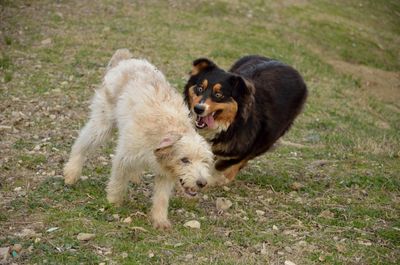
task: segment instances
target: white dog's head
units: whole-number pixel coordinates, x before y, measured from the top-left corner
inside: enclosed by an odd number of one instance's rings
[[[193,132],[183,134],[171,133],[164,137],[154,153],[161,167],[168,175],[177,179],[187,195],[194,197],[200,189],[204,188],[210,180],[210,171],[213,161],[213,153],[211,152],[209,144],[199,135],[193,131]]]

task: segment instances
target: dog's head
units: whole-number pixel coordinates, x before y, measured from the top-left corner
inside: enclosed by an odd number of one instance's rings
[[[200,189],[204,188],[210,180],[210,171],[213,160],[213,155],[207,142],[199,135],[193,131],[192,132],[183,134],[171,133],[165,136],[159,145],[154,151],[155,156],[163,171],[167,173],[168,176],[176,179],[180,184],[186,194],[194,197]]]
[[[208,59],[204,58],[200,58],[193,62],[193,68],[190,74],[190,78],[185,86],[184,93],[185,100],[193,115],[196,127],[201,134],[208,139],[213,139],[216,134],[227,130],[237,117],[247,120],[249,114],[248,111],[254,99],[254,88],[252,84],[240,76],[225,71],[220,68],[214,63]]]

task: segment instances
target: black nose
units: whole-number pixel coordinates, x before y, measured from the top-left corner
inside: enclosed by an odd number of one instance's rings
[[[204,112],[205,108],[205,106],[201,104],[197,104],[194,106],[194,110],[196,114],[202,114]]]
[[[199,188],[203,188],[207,185],[207,181],[205,179],[201,178],[196,181],[196,184]]]

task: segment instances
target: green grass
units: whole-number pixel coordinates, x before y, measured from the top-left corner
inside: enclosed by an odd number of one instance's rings
[[[33,264],[201,264],[283,264],[287,259],[299,264],[397,264],[400,259],[400,203],[400,100],[397,94],[400,66],[399,20],[400,6],[398,1],[331,1],[321,0],[299,1],[147,1],[142,2],[101,0],[93,1],[37,1],[33,4],[19,1],[0,1],[2,19],[0,25],[0,89],[1,109],[0,187],[2,194],[0,205],[0,248],[20,243],[24,250],[9,262]],[[107,203],[105,192],[115,140],[89,159],[82,173],[89,178],[72,187],[65,186],[60,175],[74,139],[87,118],[88,101],[101,81],[106,64],[115,50],[124,47],[129,48],[136,57],[146,58],[161,69],[173,85],[182,90],[194,58],[209,57],[222,67],[227,68],[242,55],[259,54],[284,61],[299,70],[308,85],[309,97],[305,108],[284,140],[294,144],[283,144],[273,151],[250,162],[228,189],[214,188],[204,193],[209,197],[193,201],[176,195],[170,202],[170,218],[174,226],[170,232],[154,231],[147,216],[151,203],[151,181],[148,177],[140,185],[131,185],[126,203],[118,208]],[[214,202],[219,196],[233,201],[233,205],[226,213],[218,213]],[[201,221],[201,229],[196,231],[183,227],[184,223],[193,219]],[[80,242],[76,237],[80,232],[95,233],[97,237],[87,242]],[[39,235],[23,238],[15,235],[25,228],[33,229]],[[114,218],[117,213],[121,219],[131,216],[133,220],[130,225]],[[51,227],[59,227],[54,232],[46,232]],[[295,183],[301,183],[301,188],[293,189]],[[319,165],[317,160],[326,160],[325,164]],[[262,217],[257,210],[266,212]]]

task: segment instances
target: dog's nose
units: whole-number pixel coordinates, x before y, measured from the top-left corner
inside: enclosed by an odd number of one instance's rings
[[[203,178],[201,178],[196,181],[196,185],[200,188],[204,188],[207,184],[207,181]]]
[[[194,110],[196,114],[202,114],[205,110],[205,106],[201,104],[197,104],[194,106]]]

